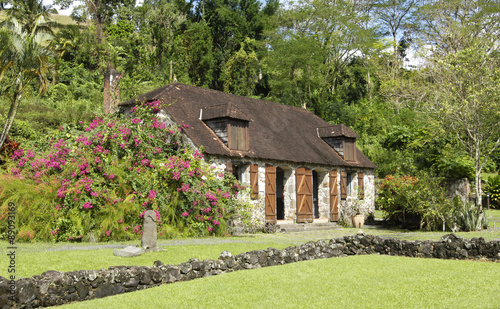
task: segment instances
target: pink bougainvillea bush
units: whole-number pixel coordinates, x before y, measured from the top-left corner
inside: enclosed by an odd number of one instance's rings
[[[90,235],[103,240],[129,239],[141,236],[144,211],[151,209],[157,213],[158,237],[170,237],[178,235],[218,235],[226,233],[226,221],[234,215],[237,207],[241,207],[241,203],[235,200],[242,188],[232,175],[217,171],[204,162],[201,151],[183,148],[181,131],[187,129],[187,125],[168,127],[155,115],[161,107],[160,102],[156,101],[133,108],[130,117],[113,116],[97,117],[89,124],[80,123],[80,128],[64,126],[55,131],[46,141],[41,141],[32,149],[19,148],[13,154],[7,171],[0,175],[0,235],[6,235],[8,229],[5,218],[8,214],[8,203],[13,201],[16,206],[16,219],[19,240],[32,240],[77,241]]]

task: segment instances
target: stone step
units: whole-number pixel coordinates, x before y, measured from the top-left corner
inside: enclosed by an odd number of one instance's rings
[[[327,222],[323,223],[312,223],[284,224],[278,224],[280,231],[287,233],[294,232],[313,231],[338,229],[339,227],[337,223],[331,222]]]

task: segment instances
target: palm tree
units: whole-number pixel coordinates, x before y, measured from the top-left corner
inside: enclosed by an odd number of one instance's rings
[[[12,7],[7,10],[7,14],[9,19],[15,18],[22,26],[22,29],[28,33],[32,32],[35,27],[37,32],[44,32],[52,34],[52,28],[60,26],[60,25],[49,17],[51,13],[55,12],[51,5],[43,5],[43,0],[21,0],[12,2]]]
[[[35,21],[28,32],[24,30],[22,25],[15,18],[11,18],[5,22],[0,30],[0,92],[10,98],[11,104],[0,137],[0,150],[11,128],[25,89],[32,84],[38,85],[40,94],[46,92],[48,83],[47,74],[49,71],[49,61],[50,52],[48,48],[52,36],[47,33],[38,31],[39,26],[43,27],[45,20],[41,17]],[[9,81],[3,84],[4,79]]]

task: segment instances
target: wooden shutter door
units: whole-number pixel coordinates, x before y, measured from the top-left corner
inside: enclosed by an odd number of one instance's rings
[[[233,172],[233,165],[231,161],[226,161],[226,172],[232,174]]]
[[[251,164],[250,167],[250,174],[251,194],[251,198],[253,199],[257,199],[259,194],[258,179],[258,165],[256,164]]]
[[[265,177],[266,181],[265,196],[265,222],[276,223],[277,218],[276,213],[276,167],[268,165],[266,165]]]
[[[364,199],[364,174],[363,172],[359,172],[358,175],[358,179],[359,195],[359,199]]]
[[[330,221],[338,221],[339,217],[338,204],[338,198],[337,177],[337,170],[334,170],[330,171],[330,177],[329,181],[330,187]]]
[[[345,171],[341,171],[341,199],[346,199],[347,197],[347,172]]]
[[[313,191],[312,180],[312,170],[304,167],[299,167],[296,171],[296,184],[297,206],[297,223],[312,222],[313,220],[313,200],[312,196]]]

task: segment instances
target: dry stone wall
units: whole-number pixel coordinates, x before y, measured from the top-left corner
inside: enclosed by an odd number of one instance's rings
[[[223,252],[217,260],[203,260],[193,259],[178,265],[165,265],[160,261],[156,261],[152,267],[140,266],[117,266],[99,270],[64,272],[50,270],[38,276],[18,279],[15,283],[15,302],[9,301],[12,282],[0,276],[0,308],[29,308],[53,306],[76,301],[82,301],[150,288],[163,284],[184,281],[247,269],[253,269],[308,260],[354,255],[377,254],[412,257],[450,259],[483,259],[500,262],[500,241],[487,242],[482,238],[464,239],[451,234],[442,237],[440,241],[408,241],[368,235],[347,236],[329,240],[322,240],[280,250],[273,248],[248,252],[234,256],[227,251]]]

